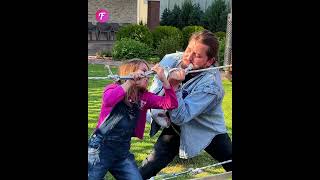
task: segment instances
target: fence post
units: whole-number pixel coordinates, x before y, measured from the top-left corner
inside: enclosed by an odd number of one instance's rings
[[[224,65],[231,65],[232,63],[232,13],[230,13],[228,14],[227,25],[226,42],[225,44]],[[232,67],[227,67],[229,68],[225,68],[225,76],[230,80],[232,80]]]

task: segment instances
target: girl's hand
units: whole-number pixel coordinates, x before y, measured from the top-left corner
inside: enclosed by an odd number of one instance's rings
[[[144,75],[143,71],[139,70],[137,71],[132,73],[129,75],[133,77],[133,80],[126,80],[125,83],[124,83],[121,85],[125,91],[126,92],[127,92],[129,88],[134,86],[136,85],[136,81],[141,80],[139,79],[143,78],[143,73]]]
[[[144,72],[142,70],[138,70],[132,73],[130,73],[130,76],[134,78],[132,79],[135,81],[141,80],[139,79],[144,78]]]

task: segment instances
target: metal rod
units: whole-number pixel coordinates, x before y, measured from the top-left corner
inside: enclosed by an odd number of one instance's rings
[[[189,73],[201,72],[204,71],[218,69],[229,67],[233,66],[231,65],[227,65],[223,66],[220,66],[211,68],[207,68],[203,69],[193,70],[189,71]]]
[[[112,75],[114,74],[110,75],[106,76],[108,77],[88,77],[88,79],[111,79],[116,81],[121,80],[132,80],[133,78],[133,77],[129,75],[127,76]],[[218,66],[219,67],[208,68],[196,70],[190,70],[192,69],[192,65],[190,64],[185,70],[187,74],[192,73],[200,72],[209,70],[218,69],[229,67],[233,66],[232,65]],[[144,72],[143,78],[144,77],[150,77],[157,72],[151,70]],[[177,68],[174,68],[169,71],[176,69]]]
[[[232,162],[232,160],[228,160],[226,161],[225,161],[217,163],[207,166],[206,166],[199,168],[193,169],[195,168],[190,168],[187,170],[179,173],[165,174],[160,175],[151,177],[155,179],[155,178],[166,177],[161,180],[166,180],[176,178],[176,177],[181,175],[190,173],[195,172],[193,173],[197,174],[197,172],[201,171],[207,168],[215,167],[221,165]]]

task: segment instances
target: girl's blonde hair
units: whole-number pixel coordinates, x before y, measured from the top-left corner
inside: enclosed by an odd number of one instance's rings
[[[119,66],[119,70],[118,74],[121,76],[126,76],[133,72],[137,71],[138,70],[140,65],[143,63],[148,67],[148,69],[150,68],[148,64],[145,60],[134,58],[136,59],[132,59],[125,62]],[[126,94],[125,99],[125,100],[127,103],[131,101],[137,103],[139,99],[139,92],[142,92],[146,90],[147,89],[139,89],[136,87],[130,87]]]

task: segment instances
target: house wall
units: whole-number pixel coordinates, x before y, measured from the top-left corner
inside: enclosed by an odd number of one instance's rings
[[[88,0],[88,22],[93,22],[95,25],[97,21],[95,19],[95,14],[98,9],[102,8],[106,9],[109,13],[109,21],[107,22],[114,23],[137,23],[137,17],[138,1],[141,1],[139,0]],[[142,9],[144,8],[143,6]]]
[[[137,8],[137,23],[139,24],[141,20],[144,23],[142,24],[147,24],[148,8],[148,0],[137,0],[138,3]]]

